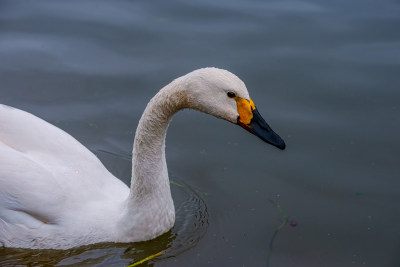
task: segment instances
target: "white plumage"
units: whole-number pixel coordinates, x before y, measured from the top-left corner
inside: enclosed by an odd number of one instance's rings
[[[168,124],[175,113],[184,108],[193,108],[237,124],[239,114],[236,101],[226,95],[226,91],[234,91],[237,97],[249,100],[248,92],[243,82],[230,72],[214,68],[205,68],[190,73],[175,80],[164,88],[149,102],[137,128],[132,156],[132,180],[130,189],[107,170],[97,157],[71,136],[62,130],[29,113],[4,105],[0,105],[0,246],[11,247],[64,249],[77,246],[100,242],[131,242],[149,240],[169,230],[174,225],[175,213],[170,190],[165,154],[165,137]]]

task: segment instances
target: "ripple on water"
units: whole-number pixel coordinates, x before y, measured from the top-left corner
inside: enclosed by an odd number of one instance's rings
[[[5,248],[0,248],[0,266],[22,266],[26,265],[33,266],[77,266],[75,265],[84,266],[125,266],[150,256],[161,251],[166,250],[164,254],[148,262],[153,262],[176,256],[191,248],[196,245],[206,232],[208,224],[208,214],[206,205],[200,194],[194,189],[179,180],[178,183],[171,185],[176,211],[176,221],[174,226],[170,231],[159,237],[150,241],[135,243],[105,243],[79,247],[66,250],[40,250]]]

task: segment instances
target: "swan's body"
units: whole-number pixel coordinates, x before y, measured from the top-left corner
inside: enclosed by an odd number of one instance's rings
[[[106,169],[97,157],[71,136],[60,129],[31,114],[8,106],[0,105],[0,246],[11,247],[64,249],[77,246],[101,242],[132,242],[148,240],[167,232],[174,225],[175,213],[170,190],[165,154],[165,138],[168,125],[173,115],[178,111],[185,108],[193,108],[238,124],[276,146],[284,149],[284,142],[271,130],[268,136],[260,136],[260,126],[253,125],[257,115],[253,104],[242,81],[230,72],[213,68],[207,68],[195,71],[175,80],[164,88],[149,102],[137,128],[132,156],[132,180],[130,189]],[[235,92],[235,97],[225,95],[229,91]]]

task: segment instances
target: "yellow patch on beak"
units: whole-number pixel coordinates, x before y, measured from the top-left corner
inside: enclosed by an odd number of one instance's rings
[[[255,110],[255,106],[252,100],[251,99],[249,100],[243,99],[245,98],[236,97],[235,99],[237,103],[237,108],[239,115],[239,121],[242,123],[246,125],[250,124],[251,121],[253,117],[253,112],[251,111]]]

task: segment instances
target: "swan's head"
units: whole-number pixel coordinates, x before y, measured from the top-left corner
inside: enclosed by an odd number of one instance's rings
[[[231,122],[240,126],[268,143],[281,149],[285,149],[285,144],[281,137],[274,132],[261,116],[250,97],[245,84],[237,76],[226,70],[214,68],[203,68],[192,72],[182,77],[186,82],[187,98],[189,107],[212,115]]]

